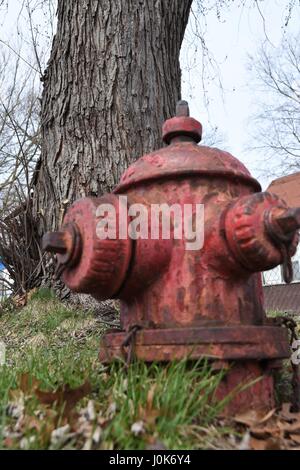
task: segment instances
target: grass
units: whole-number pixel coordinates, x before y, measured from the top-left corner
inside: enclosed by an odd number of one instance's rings
[[[33,295],[26,307],[15,311],[9,306],[0,316],[0,340],[6,344],[6,363],[0,369],[0,448],[33,449],[143,449],[147,448],[170,449],[188,449],[219,448],[225,445],[220,443],[224,436],[233,431],[219,425],[215,418],[225,405],[213,399],[214,393],[222,374],[213,373],[206,362],[189,364],[185,361],[175,362],[168,365],[135,363],[128,368],[121,362],[105,368],[98,360],[99,341],[105,327],[93,314],[69,308],[57,301],[50,292],[44,289]]]

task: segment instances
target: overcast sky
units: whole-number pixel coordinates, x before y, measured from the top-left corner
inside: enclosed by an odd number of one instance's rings
[[[181,59],[183,71],[182,97],[190,102],[191,115],[201,121],[204,129],[217,126],[219,130],[224,136],[226,149],[242,161],[259,180],[265,188],[271,179],[264,176],[262,170],[264,165],[263,158],[246,149],[250,145],[249,133],[254,131],[249,121],[249,117],[254,110],[255,103],[259,101],[259,93],[251,86],[253,79],[247,67],[247,55],[255,53],[261,41],[266,40],[266,36],[276,47],[282,39],[284,18],[287,12],[284,8],[288,0],[265,0],[257,2],[265,20],[264,22],[257,8],[239,8],[240,1],[236,0],[232,2],[228,0],[229,4],[233,3],[229,9],[221,8],[221,16],[219,20],[214,9],[206,18],[206,25],[202,21],[202,28],[205,32],[205,41],[219,71],[215,75],[215,79],[211,79],[216,70],[206,67],[204,88],[202,81],[202,64],[201,47],[199,41],[195,40],[193,18],[188,27],[182,50]],[[8,0],[9,10],[7,14],[0,19],[0,38],[18,43],[17,24],[20,0]],[[285,33],[299,33],[300,15],[299,0],[294,0],[297,5],[294,9],[292,16]],[[46,18],[41,14],[34,19],[41,25],[40,30],[47,29]],[[253,5],[253,0],[245,0],[247,5]],[[221,91],[219,80],[223,86]]]
[[[235,1],[233,6],[228,10],[221,10],[221,21],[218,20],[214,11],[208,16],[205,37],[208,47],[219,66],[223,88],[223,93],[220,89],[217,78],[212,82],[208,79],[205,83],[209,104],[208,109],[203,103],[203,87],[201,81],[201,59],[199,54],[198,66],[188,74],[185,69],[183,75],[183,96],[189,100],[192,115],[201,121],[205,130],[208,121],[214,126],[218,127],[225,135],[227,149],[235,156],[241,160],[260,181],[265,188],[270,181],[270,177],[265,177],[262,170],[264,166],[263,157],[247,150],[250,143],[249,135],[254,129],[249,121],[250,116],[260,98],[259,93],[253,86],[253,79],[247,67],[247,55],[255,53],[260,43],[268,38],[275,47],[279,44],[284,33],[283,25],[285,16],[287,12],[283,7],[288,3],[284,0],[266,0],[258,2],[265,19],[265,25],[257,8],[243,9],[236,7],[239,2]],[[296,0],[297,7],[294,9],[292,17],[284,34],[296,34],[300,32],[300,11],[299,0]],[[191,56],[193,52],[191,45],[191,27],[187,32],[185,43],[182,52],[182,62],[184,67],[187,61],[192,62]],[[246,0],[246,4],[253,4],[252,0]]]

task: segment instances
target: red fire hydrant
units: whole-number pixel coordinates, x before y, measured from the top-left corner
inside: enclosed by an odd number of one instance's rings
[[[63,280],[72,291],[90,294],[98,300],[117,298],[121,300],[121,331],[115,330],[104,334],[100,354],[101,359],[108,362],[115,358],[133,355],[145,361],[168,361],[189,356],[191,360],[204,356],[212,359],[217,368],[229,365],[229,370],[218,391],[222,397],[240,385],[255,380],[252,385],[236,395],[231,408],[239,411],[250,406],[272,407],[274,399],[272,368],[278,366],[278,360],[289,357],[290,353],[286,330],[267,319],[263,307],[262,285],[260,272],[282,264],[287,282],[291,280],[292,272],[290,259],[296,249],[300,224],[300,209],[291,209],[273,194],[262,192],[259,183],[253,179],[243,164],[228,153],[212,148],[196,145],[201,139],[202,128],[200,123],[190,117],[187,103],[182,101],[177,104],[177,116],[166,121],[163,126],[163,139],[167,146],[141,158],[127,169],[113,193],[97,198],[84,198],[74,203],[67,212],[61,231],[45,234],[43,248],[56,253]],[[134,221],[130,209],[137,204],[146,210],[143,216],[151,218],[153,208],[175,209],[183,214],[186,207],[192,208],[189,214],[190,226],[201,245],[190,249],[186,235],[171,219],[171,237],[163,236],[163,216],[151,221],[146,232],[135,237],[125,229]],[[115,228],[106,239],[98,233],[114,214]],[[203,218],[202,239],[197,224],[198,217]],[[205,214],[196,209],[201,203]]]

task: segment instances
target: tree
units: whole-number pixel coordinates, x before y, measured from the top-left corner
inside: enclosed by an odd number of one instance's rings
[[[41,83],[39,79],[48,53],[48,47],[53,33],[55,0],[17,0],[13,3],[0,0],[0,13],[1,17],[0,32],[0,219],[0,258],[10,276],[3,280],[14,294],[21,294],[40,284],[45,276],[45,256],[41,252],[36,221],[32,213],[31,182],[33,173],[40,155],[40,93]],[[11,38],[11,28],[5,27],[5,16],[13,13],[16,20],[13,30],[16,34]]]
[[[8,214],[15,199],[15,187],[17,186],[24,189],[30,186],[30,182],[32,171],[35,166],[38,159],[40,150],[39,127],[39,110],[40,106],[38,97],[35,87],[35,76],[30,70],[23,73],[20,67],[20,59],[11,54],[3,54],[0,57],[0,169],[1,173],[0,188],[1,199],[0,204],[0,209]]]
[[[89,195],[99,195],[112,189],[130,163],[138,157],[161,146],[161,125],[166,118],[174,114],[176,102],[180,97],[180,84],[181,74],[179,62],[179,53],[189,15],[192,0],[158,0],[154,1],[120,0],[59,0],[57,13],[58,23],[49,64],[43,78],[44,86],[41,121],[42,135],[42,156],[34,180],[34,210],[43,222],[40,230],[53,229],[60,223],[66,206],[76,198]]]
[[[0,168],[1,172],[0,189],[0,260],[6,267],[9,277],[2,278],[1,282],[6,283],[14,292],[23,293],[39,283],[43,266],[41,262],[42,256],[37,235],[33,221],[30,195],[30,184],[31,176],[40,152],[39,131],[39,102],[35,88],[35,75],[32,70],[22,71],[20,64],[20,58],[14,55],[2,53],[0,57]]]
[[[255,77],[254,83],[262,93],[263,98],[257,107],[257,111],[253,118],[255,129],[255,142],[253,147],[263,155],[265,161],[267,157],[273,161],[268,170],[273,174],[287,173],[300,170],[300,47],[299,37],[286,36],[277,48],[268,43],[264,43],[256,56],[250,58],[250,68]]]

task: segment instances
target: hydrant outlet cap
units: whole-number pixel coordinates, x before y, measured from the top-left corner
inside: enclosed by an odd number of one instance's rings
[[[187,101],[178,101],[176,108],[176,116],[170,119],[166,120],[163,126],[162,130],[163,140],[166,144],[170,144],[174,138],[179,137],[190,137],[196,143],[200,142],[202,137],[202,124],[193,118],[189,117],[189,109]]]

